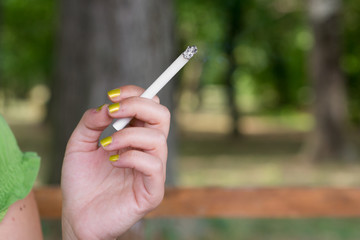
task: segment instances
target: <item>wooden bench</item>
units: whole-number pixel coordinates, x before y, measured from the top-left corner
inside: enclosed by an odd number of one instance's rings
[[[339,218],[360,217],[360,189],[354,188],[243,188],[236,189],[218,188],[179,188],[167,188],[164,199],[158,208],[146,216],[146,218],[309,218],[326,217]],[[35,189],[35,194],[38,204],[41,218],[46,219],[57,219],[61,217],[61,192],[59,187],[41,187]]]

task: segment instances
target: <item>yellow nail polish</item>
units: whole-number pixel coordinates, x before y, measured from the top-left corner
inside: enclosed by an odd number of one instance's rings
[[[120,96],[120,94],[121,90],[119,89],[114,89],[109,91],[108,90],[108,95],[111,99],[116,97]]]
[[[119,155],[117,154],[118,155],[113,155],[109,157],[109,161],[115,162],[115,161],[119,160]]]
[[[105,147],[112,143],[112,137],[110,136],[105,138],[101,140],[100,139],[100,144],[104,147]]]
[[[103,107],[105,104],[104,104],[100,106],[95,110],[99,112]]]
[[[120,108],[120,104],[118,103],[114,103],[110,105],[109,106],[108,108],[110,113],[113,113],[119,110]]]

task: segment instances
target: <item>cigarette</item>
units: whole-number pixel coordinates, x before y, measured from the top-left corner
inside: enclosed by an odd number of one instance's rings
[[[150,85],[140,97],[151,99],[171,80],[174,76],[193,56],[197,51],[197,47],[195,46],[189,46],[160,76]],[[133,118],[121,118],[123,119],[118,119],[112,126],[118,131],[126,127],[132,119]]]

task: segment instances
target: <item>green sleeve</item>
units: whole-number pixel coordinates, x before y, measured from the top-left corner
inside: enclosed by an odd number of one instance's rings
[[[3,117],[0,114],[0,221],[3,219],[9,206],[18,200],[25,198],[31,190],[36,179],[40,165],[40,157],[35,153],[30,152],[22,153],[18,146],[15,138],[12,132]]]

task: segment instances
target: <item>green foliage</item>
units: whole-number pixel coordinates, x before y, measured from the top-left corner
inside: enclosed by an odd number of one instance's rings
[[[349,99],[349,110],[352,121],[356,123],[359,127],[360,125],[360,61],[360,46],[358,42],[360,31],[360,15],[359,17],[360,6],[359,1],[353,0],[348,0],[344,6],[344,26],[344,55],[342,61],[343,68],[346,74]]]
[[[225,84],[225,77],[229,67],[229,60],[226,54],[224,44],[234,44],[232,53],[236,61],[236,69],[232,77],[241,103],[242,111],[254,110],[259,111],[278,109],[302,109],[310,104],[312,100],[308,77],[308,55],[313,43],[312,35],[307,17],[305,1],[285,0],[266,1],[262,0],[226,0],[222,1],[186,0],[176,0],[179,31],[180,37],[184,43],[199,45],[200,53],[204,68],[201,80],[203,84]],[[344,54],[342,61],[343,68],[346,75],[350,115],[353,122],[360,124],[360,78],[360,46],[357,42],[360,34],[360,6],[359,1],[353,0],[344,1],[343,16],[344,36],[343,45]],[[230,21],[237,21],[238,29],[232,42],[228,41],[229,26],[234,23]],[[244,103],[242,99],[250,99],[252,103]],[[238,5],[237,13],[233,11],[236,2]]]
[[[290,0],[276,0],[272,1],[260,0],[175,0],[177,19],[177,28],[182,45],[195,44],[201,49],[196,59],[201,59],[203,66],[203,70],[200,80],[200,85],[209,84],[225,84],[227,73],[232,63],[228,53],[229,49],[235,61],[235,70],[231,76],[239,99],[248,99],[252,102],[241,106],[243,111],[262,111],[282,108],[291,109],[301,109],[305,107],[311,102],[307,69],[307,54],[312,45],[312,36],[309,28],[304,1]],[[57,11],[57,2],[46,0],[3,0],[0,4],[0,80],[1,88],[14,89],[20,95],[24,93],[36,83],[49,83],[54,67],[54,52]],[[360,80],[360,48],[357,42],[360,31],[359,1],[353,0],[344,1],[344,38],[342,66],[346,75],[349,100],[349,109],[353,122],[360,124]],[[231,32],[235,26],[236,32]]]
[[[40,83],[47,83],[52,72],[53,64],[54,37],[55,29],[55,2],[47,0],[31,0],[27,1],[19,0],[3,0],[1,8],[2,12],[0,39],[1,43],[0,48],[0,77],[2,87],[13,89],[19,95],[24,93],[35,84]]]
[[[243,0],[208,1],[196,0],[177,0],[179,34],[183,42],[197,44],[201,50],[201,56],[203,60],[204,68],[202,79],[205,84],[225,84],[224,76],[229,67],[229,61],[226,51],[232,43],[232,54],[236,61],[236,69],[232,77],[236,86],[248,86],[249,88],[237,93],[252,92],[259,97],[254,98],[258,103],[253,105],[259,106],[263,109],[267,108],[290,107],[296,108],[304,106],[307,102],[302,97],[307,85],[306,54],[312,45],[312,40],[307,25],[306,15],[302,1],[284,0],[271,1],[257,0],[253,1]],[[231,29],[235,25],[237,30],[234,36],[229,36]],[[254,84],[241,84],[250,79]]]

